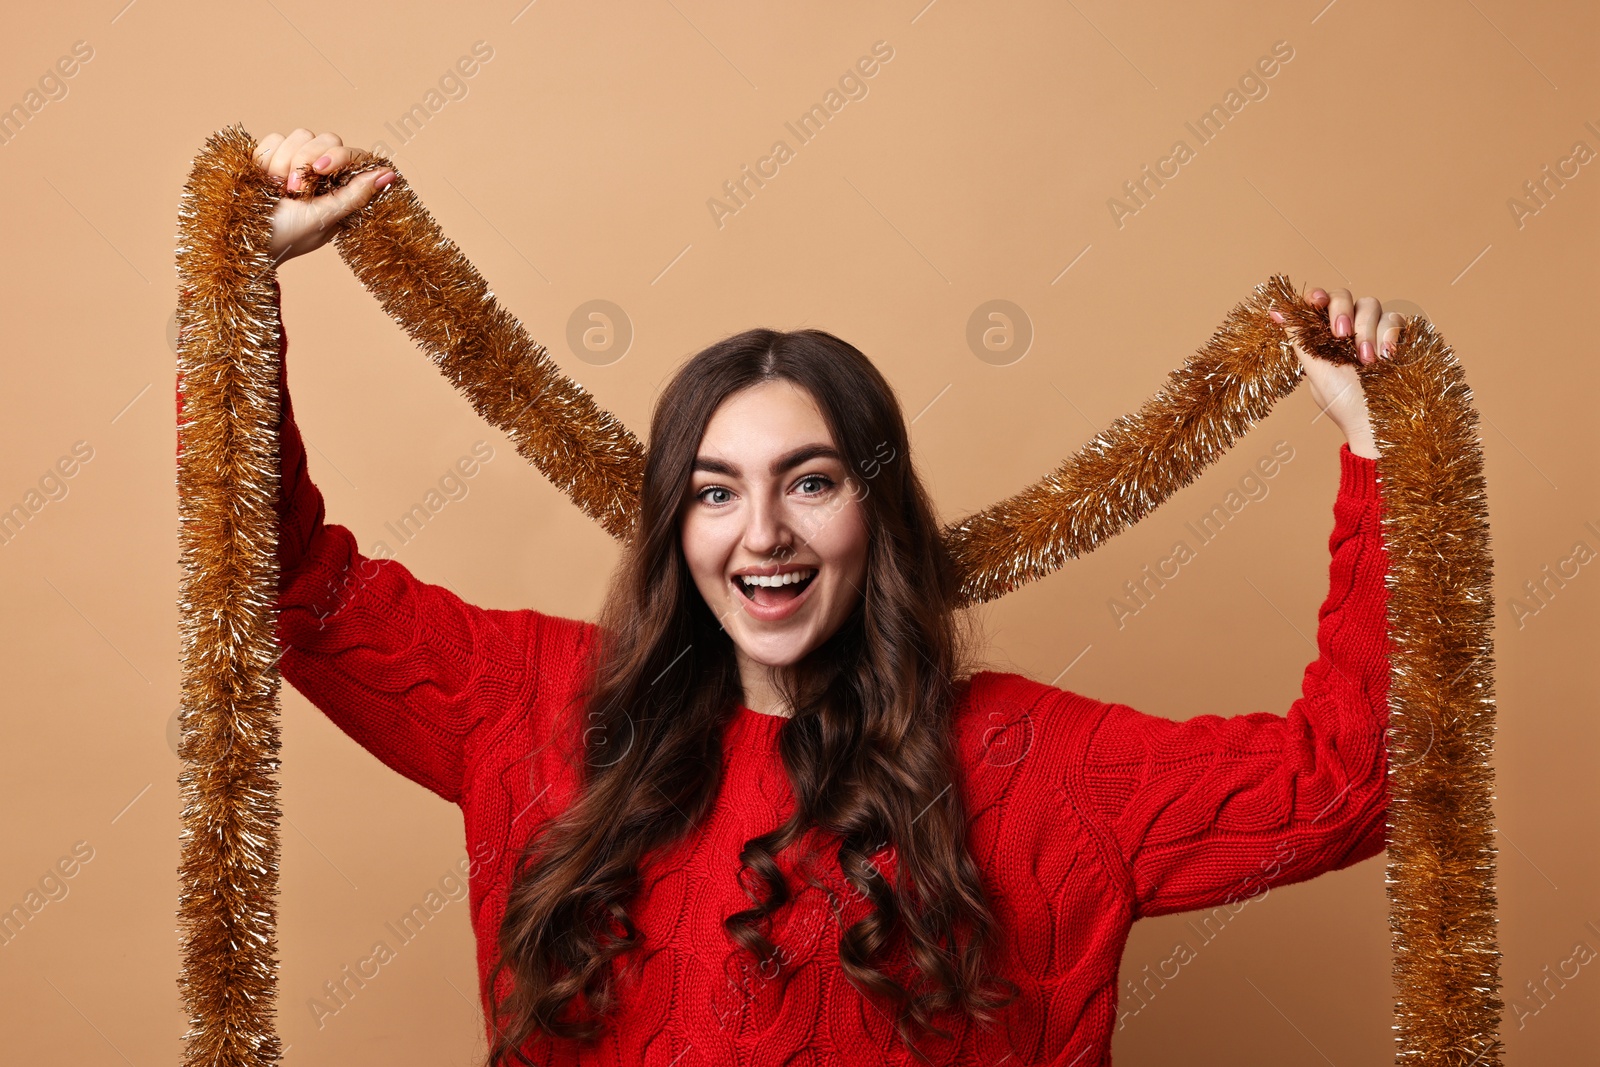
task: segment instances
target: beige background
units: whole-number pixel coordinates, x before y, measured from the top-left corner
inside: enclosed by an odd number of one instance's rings
[[[1559,161],[1600,149],[1595,15],[1590,5],[1471,0],[1467,3],[991,4],[465,3],[112,3],[15,11],[1,40],[0,106],[38,105],[0,149],[8,234],[0,290],[8,333],[0,435],[0,506],[11,508],[82,440],[93,455],[0,551],[5,676],[0,907],[53,885],[53,898],[0,951],[7,1060],[91,1064],[176,1062],[185,1023],[176,988],[178,595],[171,341],[176,206],[192,159],[211,131],[238,121],[256,137],[302,125],[391,151],[435,217],[566,370],[641,432],[660,382],[692,351],[748,325],[821,326],[853,341],[885,369],[914,423],[915,458],[949,519],[1020,489],[1152,393],[1252,287],[1274,273],[1423,308],[1459,351],[1482,416],[1496,559],[1501,929],[1510,1063],[1576,1063],[1596,1048],[1600,969],[1589,965],[1536,1000],[1524,986],[1600,949],[1594,649],[1600,564],[1588,564],[1538,604],[1522,588],[1600,541],[1595,452],[1594,243],[1600,164],[1589,163],[1520,220],[1507,202]],[[1092,556],[983,610],[993,665],[1169,716],[1287,709],[1297,692],[1324,595],[1340,437],[1302,388],[1192,487]],[[282,270],[294,399],[331,518],[477,604],[592,617],[617,549],[474,414],[327,249]],[[280,1020],[290,1063],[468,1064],[482,1047],[466,904],[454,901],[347,1005],[319,1021],[310,1000],[466,856],[458,811],[382,767],[285,685]],[[1116,1034],[1118,1063],[1388,1063],[1391,990],[1382,858],[1254,902],[1206,945],[1180,915],[1136,925],[1123,965],[1130,980],[1189,942],[1197,956]],[[1120,630],[1106,605],[1281,440],[1295,456],[1227,529]],[[997,367],[968,349],[967,318],[992,298],[1020,305],[1036,334],[1023,358]],[[469,488],[403,548],[384,531],[481,439],[495,451]],[[894,54],[810,144],[784,130],[880,39]],[[622,359],[569,349],[568,318],[596,298],[622,307],[635,335]],[[1294,53],[1208,145],[1186,130],[1282,40]],[[795,156],[719,229],[706,202],[782,137]],[[1107,202],[1182,138],[1195,156],[1119,227]],[[481,40],[493,54],[455,84],[446,75]],[[386,128],[417,105],[429,116],[402,139]]]

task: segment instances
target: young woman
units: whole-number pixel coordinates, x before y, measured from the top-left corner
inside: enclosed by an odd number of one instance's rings
[[[470,897],[492,1064],[721,1064],[792,1061],[843,1063],[1106,1063],[1119,1015],[1118,962],[1133,919],[1181,910],[1236,908],[1269,889],[1375,856],[1384,844],[1388,655],[1375,442],[1356,373],[1300,356],[1317,400],[1343,432],[1328,595],[1319,615],[1318,652],[1286,717],[1262,713],[1173,721],[1002,673],[968,673],[937,516],[913,468],[902,413],[887,382],[860,351],[826,332],[755,329],[718,341],[688,361],[665,388],[653,414],[639,520],[597,623],[472,606],[393,561],[366,558],[345,526],[327,523],[284,385],[280,626],[282,675],[379,760],[462,808],[473,868]],[[372,172],[314,201],[281,200],[274,221],[273,254],[283,260],[319,247],[387,181]],[[259,165],[278,178],[339,167],[353,155],[335,135],[299,130],[259,142]],[[1399,323],[1372,299],[1316,290],[1310,297],[1371,361]]]

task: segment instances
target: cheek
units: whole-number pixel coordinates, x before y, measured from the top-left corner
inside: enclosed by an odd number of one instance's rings
[[[705,568],[704,559],[706,554],[704,542],[695,524],[686,518],[679,526],[680,547],[692,576],[698,581]]]
[[[683,554],[693,579],[702,590],[720,585],[723,566],[727,555],[716,542],[715,530],[689,516],[680,523],[679,534]]]
[[[859,502],[852,500],[838,511],[823,528],[814,544],[818,552],[827,561],[858,578],[865,570],[869,536],[865,510]]]

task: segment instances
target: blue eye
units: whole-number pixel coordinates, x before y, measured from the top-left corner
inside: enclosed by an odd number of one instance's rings
[[[817,489],[816,493],[808,495],[815,495],[820,493],[833,486],[833,481],[825,476],[818,474],[814,474],[802,478],[798,485],[803,485],[810,482],[816,482],[821,483],[821,488]]]
[[[814,474],[803,477],[795,485],[806,495],[821,495],[834,487],[835,483],[825,475]],[[730,501],[733,493],[724,486],[708,486],[695,493],[695,499],[712,506],[720,506]],[[808,492],[802,487],[815,482],[814,490]],[[707,494],[727,494],[723,497],[718,499],[710,498]]]

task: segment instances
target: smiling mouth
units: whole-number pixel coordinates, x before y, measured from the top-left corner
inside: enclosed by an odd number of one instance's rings
[[[797,598],[815,578],[819,571],[813,568],[805,572],[798,571],[770,577],[763,577],[744,575],[734,576],[733,581],[745,598],[763,607],[773,606]]]

